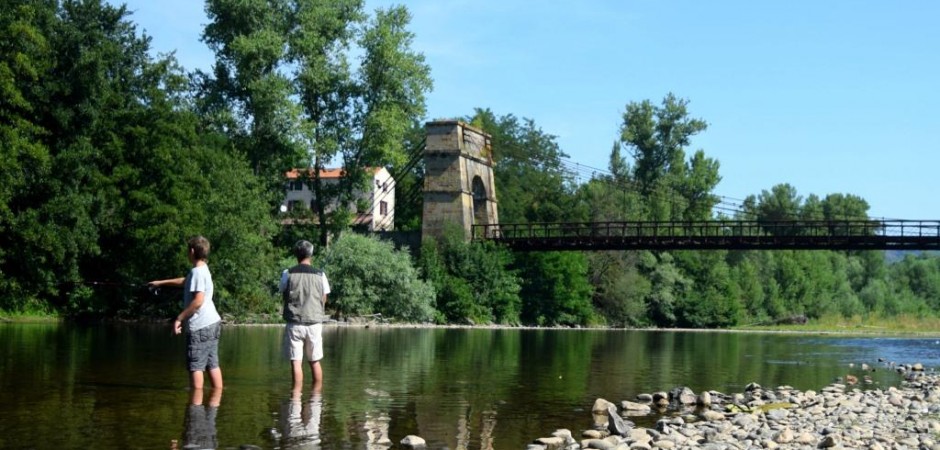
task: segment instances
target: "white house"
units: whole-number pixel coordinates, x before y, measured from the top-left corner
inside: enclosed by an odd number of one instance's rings
[[[370,231],[390,231],[394,229],[395,192],[394,187],[395,183],[389,172],[384,168],[367,168],[366,170],[371,176],[370,187],[356,196],[367,205],[365,211],[358,211],[355,202],[348,207],[357,214],[353,222],[353,226],[363,226]],[[305,180],[312,178],[311,169],[307,169],[305,178],[303,169],[294,169],[284,174],[287,180],[286,187],[286,195],[281,207],[281,211],[290,211],[299,207],[316,210],[316,200]],[[338,183],[345,173],[343,169],[325,169],[320,172],[320,177],[325,184]],[[326,205],[327,212],[333,210],[336,205]]]

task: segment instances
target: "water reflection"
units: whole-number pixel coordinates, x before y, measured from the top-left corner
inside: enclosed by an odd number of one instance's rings
[[[391,419],[386,411],[377,410],[365,413],[365,421],[363,429],[365,434],[366,450],[384,450],[391,446],[392,442],[389,436],[389,426]]]
[[[467,450],[473,448],[473,442],[479,442],[479,450],[492,450],[495,448],[493,434],[497,424],[497,411],[488,409],[481,412],[480,416],[481,423],[478,429],[479,433],[479,441],[474,440],[474,434],[475,428],[473,424],[473,417],[470,405],[463,405],[462,410],[458,418],[457,425],[457,450]]]
[[[292,391],[290,398],[282,402],[280,414],[280,426],[281,434],[280,439],[281,447],[285,449],[320,449],[321,440],[320,435],[320,426],[322,411],[322,394],[318,391],[312,392],[306,402],[303,401],[301,390],[297,389]]]
[[[173,436],[179,446],[235,448],[245,444],[268,448],[395,448],[406,435],[422,436],[431,448],[469,449],[518,448],[558,428],[576,429],[591,426],[590,407],[598,397],[616,402],[633,399],[638,394],[687,386],[694,391],[740,392],[748,381],[771,387],[786,384],[801,390],[820,388],[840,378],[857,377],[858,386],[884,387],[896,384],[901,377],[878,361],[920,362],[929,368],[940,364],[940,341],[936,338],[876,338],[815,335],[616,330],[517,330],[330,327],[324,330],[324,370],[331,374],[321,395],[296,396],[284,387],[291,382],[279,348],[283,327],[227,327],[219,357],[227,368],[226,408],[219,408],[209,389],[190,400],[187,377],[166,363],[183,352],[183,343],[167,340],[164,327],[0,324],[0,412],[0,448],[165,448]],[[656,420],[655,414],[634,420],[648,427]],[[43,392],[49,395],[24,395],[28,392]]]
[[[222,388],[212,388],[208,400],[204,401],[204,389],[191,389],[190,399],[185,412],[183,440],[182,449],[214,449],[218,447],[218,442],[216,426],[216,421],[221,400]],[[171,449],[176,450],[180,448],[176,441],[171,441]]]

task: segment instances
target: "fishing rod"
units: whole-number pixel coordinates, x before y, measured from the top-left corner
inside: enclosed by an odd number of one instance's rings
[[[67,281],[58,284],[63,285],[63,284],[74,285],[101,286],[108,287],[127,287],[138,288],[147,287],[146,283],[123,282],[113,281]]]
[[[141,289],[145,288],[154,296],[159,296],[161,287],[153,286],[148,283],[111,281],[99,281],[72,281],[59,283],[62,285],[70,285],[74,286],[79,285],[98,287],[121,288],[126,288]],[[177,286],[164,286],[162,287],[176,288],[180,288]]]

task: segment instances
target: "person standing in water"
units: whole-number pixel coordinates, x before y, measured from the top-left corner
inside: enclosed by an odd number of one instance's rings
[[[213,389],[220,389],[224,386],[219,361],[219,352],[218,348],[221,331],[221,318],[217,311],[213,301],[214,286],[207,262],[211,244],[205,237],[195,236],[187,240],[187,254],[192,267],[185,277],[152,281],[147,284],[152,287],[183,287],[183,309],[174,320],[172,330],[174,334],[179,335],[185,330],[187,339],[187,366],[190,373],[190,388],[202,390],[204,385],[204,372],[208,372]]]
[[[309,363],[313,379],[313,392],[321,392],[323,375],[320,361],[323,357],[322,324],[329,318],[325,313],[325,305],[331,289],[324,271],[312,267],[311,263],[314,247],[310,241],[302,240],[294,244],[293,253],[299,263],[283,272],[279,284],[279,290],[283,297],[283,317],[287,323],[285,329],[283,340],[284,353],[291,363],[293,389],[298,392],[303,382],[303,360],[305,355]]]

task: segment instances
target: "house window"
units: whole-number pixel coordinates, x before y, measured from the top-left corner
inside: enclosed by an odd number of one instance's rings
[[[388,214],[387,207],[388,205],[386,201],[381,201],[380,204],[380,215],[384,216]]]
[[[304,182],[301,180],[296,180],[291,182],[291,190],[298,191],[302,191],[304,186]]]

